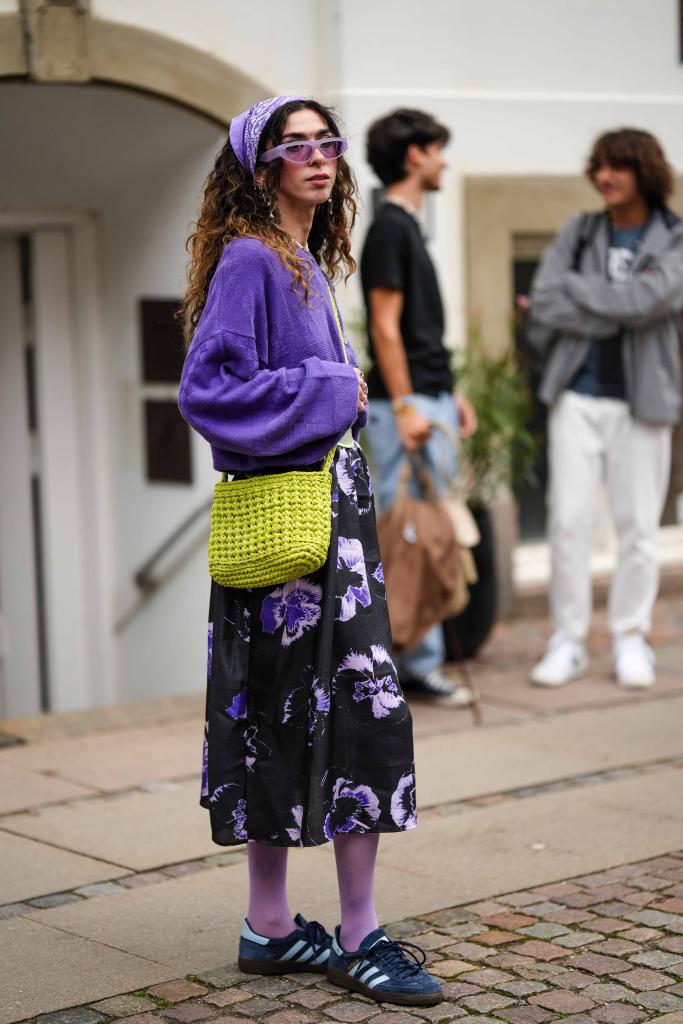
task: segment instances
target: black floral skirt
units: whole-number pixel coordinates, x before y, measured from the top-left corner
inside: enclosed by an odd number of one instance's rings
[[[416,825],[412,722],[390,654],[391,640],[369,473],[361,448],[338,448],[333,465],[332,532],[328,561],[317,572],[273,588],[233,589],[211,584],[207,705],[201,802],[210,812],[213,840],[222,846],[252,841],[280,846],[317,846],[340,834],[402,831]]]

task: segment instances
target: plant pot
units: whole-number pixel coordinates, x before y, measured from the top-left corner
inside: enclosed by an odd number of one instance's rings
[[[497,589],[495,563],[495,549],[492,516],[486,506],[477,505],[469,507],[480,531],[480,542],[472,551],[479,579],[468,587],[470,596],[469,603],[461,613],[443,622],[447,662],[455,662],[472,657],[487,639],[496,620],[497,604]]]

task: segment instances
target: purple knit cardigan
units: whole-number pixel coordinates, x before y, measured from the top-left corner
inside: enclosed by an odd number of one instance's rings
[[[179,404],[183,416],[211,445],[214,468],[230,472],[312,464],[320,460],[351,426],[355,437],[367,421],[367,413],[357,414],[358,381],[353,368],[359,364],[347,341],[348,365],[345,360],[326,285],[326,278],[312,256],[306,255],[312,269],[309,305],[305,305],[301,288],[292,288],[293,278],[274,251],[257,239],[239,238],[226,245],[211,283],[206,303],[185,362],[180,385]]]

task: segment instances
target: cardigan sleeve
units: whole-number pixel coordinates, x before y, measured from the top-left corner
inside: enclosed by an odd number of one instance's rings
[[[302,449],[302,462],[317,462],[357,419],[358,380],[352,366],[310,355],[297,366],[272,369],[265,366],[268,346],[268,317],[274,313],[267,308],[263,262],[242,259],[218,270],[213,279],[206,306],[184,366],[179,393],[179,407],[187,422],[214,446],[244,455],[272,458]]]

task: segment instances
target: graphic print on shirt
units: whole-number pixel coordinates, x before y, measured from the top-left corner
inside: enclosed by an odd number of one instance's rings
[[[608,253],[607,270],[609,279],[616,284],[624,284],[628,282],[631,276],[631,272],[635,257],[635,251],[629,248],[616,246],[610,246]]]

